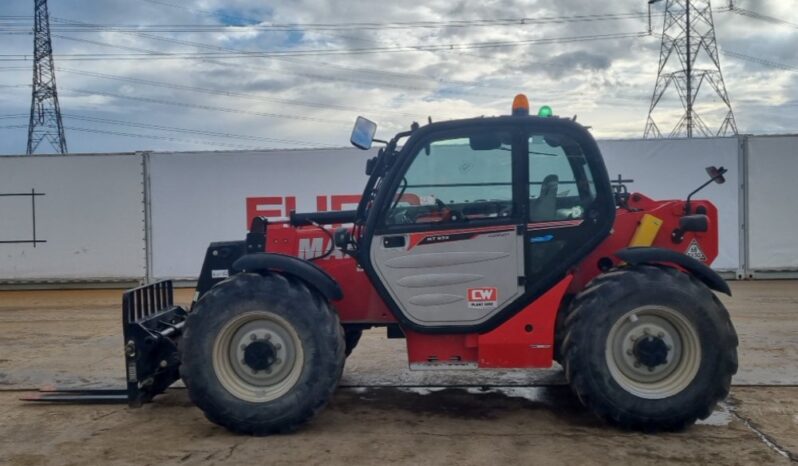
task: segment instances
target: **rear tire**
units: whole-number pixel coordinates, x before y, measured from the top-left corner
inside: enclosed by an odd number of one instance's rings
[[[566,375],[573,390],[582,402],[601,418],[620,427],[647,431],[679,430],[709,416],[717,403],[728,395],[731,379],[737,369],[737,337],[726,309],[707,287],[690,275],[668,267],[636,266],[610,272],[597,278],[577,297],[564,324],[566,333],[563,343],[563,356]]]
[[[344,334],[338,318],[322,297],[308,289],[303,282],[278,275],[239,274],[218,284],[201,298],[188,316],[181,348],[183,354],[181,374],[191,399],[205,414],[209,420],[234,432],[261,435],[291,431],[311,419],[325,406],[338,384],[344,364]]]

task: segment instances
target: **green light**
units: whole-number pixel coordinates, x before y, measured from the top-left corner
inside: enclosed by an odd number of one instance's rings
[[[546,105],[542,106],[541,106],[538,112],[538,116],[541,117],[550,117],[554,114],[550,106]]]

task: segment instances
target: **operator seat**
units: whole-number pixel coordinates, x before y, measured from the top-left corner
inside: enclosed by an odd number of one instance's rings
[[[556,205],[559,179],[556,174],[551,174],[546,176],[543,180],[539,197],[530,200],[530,216],[529,220],[533,222],[555,220],[556,216]]]

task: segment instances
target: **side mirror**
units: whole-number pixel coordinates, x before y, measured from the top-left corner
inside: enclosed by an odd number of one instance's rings
[[[710,176],[711,180],[717,182],[715,183],[722,184],[726,182],[724,175],[728,170],[723,167],[717,168],[719,167],[711,166],[706,168],[706,173]]]
[[[377,129],[377,124],[363,117],[358,116],[351,134],[350,141],[355,147],[365,150],[371,149],[373,139]]]

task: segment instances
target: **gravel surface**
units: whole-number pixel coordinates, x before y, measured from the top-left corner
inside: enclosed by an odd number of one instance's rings
[[[368,331],[349,360],[341,386],[330,405],[315,421],[295,434],[264,438],[237,437],[206,421],[200,411],[191,405],[184,389],[174,389],[144,408],[135,410],[113,405],[98,406],[31,405],[18,401],[24,392],[48,384],[76,387],[122,386],[120,291],[116,290],[0,292],[0,464],[23,465],[54,464],[262,464],[627,464],[782,464],[798,458],[798,283],[788,281],[732,282],[735,298],[724,298],[741,339],[740,369],[729,399],[708,419],[682,433],[651,435],[621,431],[604,425],[582,409],[563,382],[561,370],[522,371],[411,372],[407,369],[404,340],[386,340],[383,331]],[[178,290],[177,301],[189,302],[193,290]]]

